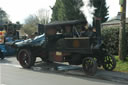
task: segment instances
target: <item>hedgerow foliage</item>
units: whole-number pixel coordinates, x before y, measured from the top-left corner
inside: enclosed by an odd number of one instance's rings
[[[102,28],[101,32],[103,40],[104,46],[105,44],[105,49],[110,53],[114,55],[118,55],[119,43],[119,28],[121,27],[117,26],[110,26]],[[126,39],[128,43],[128,24],[126,27]],[[128,44],[127,42],[127,46],[128,48]]]

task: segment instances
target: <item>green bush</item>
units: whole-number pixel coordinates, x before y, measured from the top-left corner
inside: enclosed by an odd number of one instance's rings
[[[102,28],[101,33],[103,38],[103,42],[105,46],[105,49],[110,53],[114,55],[118,55],[118,51],[119,47],[118,44],[119,46],[119,28],[121,27],[117,26],[110,26]],[[128,34],[128,26],[126,26],[126,38],[128,42],[128,36],[127,38]],[[128,44],[127,42],[127,46],[128,48]]]

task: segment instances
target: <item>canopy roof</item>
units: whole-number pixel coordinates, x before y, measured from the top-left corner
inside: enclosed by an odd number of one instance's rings
[[[46,27],[44,28],[55,27],[60,26],[73,25],[83,24],[87,24],[87,21],[85,20],[74,20],[70,21],[58,21],[44,25]]]

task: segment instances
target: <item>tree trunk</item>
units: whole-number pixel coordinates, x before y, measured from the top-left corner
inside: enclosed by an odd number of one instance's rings
[[[126,56],[127,56],[126,51],[126,35],[125,30],[126,16],[126,0],[124,0],[122,7],[123,7],[121,18],[120,28],[119,33],[119,57],[121,60],[125,60]]]

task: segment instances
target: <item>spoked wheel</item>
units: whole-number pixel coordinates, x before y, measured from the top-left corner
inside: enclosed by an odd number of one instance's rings
[[[37,58],[32,56],[30,51],[26,49],[21,49],[18,53],[18,58],[20,65],[24,68],[29,68],[34,65],[36,59]]]
[[[97,65],[96,60],[92,59],[94,58],[88,57],[86,59],[85,57],[82,64],[83,68],[83,69],[85,73],[85,74],[93,76],[96,72],[97,70]]]
[[[114,57],[109,55],[107,56],[105,56],[103,60],[103,68],[108,71],[112,71],[116,66],[116,61]]]

